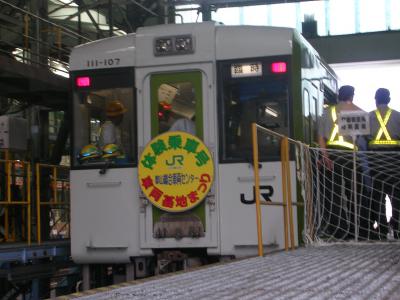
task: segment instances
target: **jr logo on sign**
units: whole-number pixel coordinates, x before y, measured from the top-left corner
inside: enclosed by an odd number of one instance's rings
[[[165,161],[166,165],[171,166],[175,166],[177,165],[182,166],[183,164],[184,159],[183,155],[173,155],[169,161],[167,160]]]
[[[270,197],[272,197],[274,193],[274,190],[272,186],[268,185],[261,185],[260,188],[260,193],[262,197],[262,199],[268,202],[270,202],[272,201]],[[240,201],[244,204],[254,204],[255,202],[256,193],[255,190],[255,186],[253,186],[253,199],[249,200],[245,199],[245,194],[243,193],[240,194]]]

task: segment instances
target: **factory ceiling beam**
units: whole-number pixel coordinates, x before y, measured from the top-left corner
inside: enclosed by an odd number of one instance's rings
[[[0,7],[0,10],[4,13],[10,16],[16,16],[14,15],[18,14],[18,10],[17,10],[13,7],[24,7],[27,1],[23,0],[20,0],[16,1],[8,1],[11,2],[6,4],[11,4],[4,7]]]
[[[137,1],[133,0],[128,0],[132,3],[140,7],[146,11],[154,16],[158,17],[159,15],[147,8],[143,5]]]
[[[15,9],[21,14],[25,14],[35,20],[39,20],[40,21],[56,27],[58,28],[62,28],[63,32],[72,36],[78,36],[84,40],[86,41],[90,41],[90,39],[89,38],[85,36],[79,35],[73,30],[64,26],[61,26],[56,23],[44,18],[40,17],[40,16],[29,11],[18,7],[10,3],[9,3],[5,0],[0,0],[0,3],[6,4],[14,9]]]
[[[71,0],[71,1],[62,5],[61,5],[50,11],[49,12],[48,14],[51,15],[51,14],[60,10],[64,8],[67,8],[68,7],[75,2],[75,0]]]
[[[103,5],[108,4],[108,0],[101,0],[94,2],[90,4],[85,4],[85,8],[88,9],[96,8]],[[81,11],[77,11],[79,12],[74,13],[63,19],[63,20],[67,21],[77,16],[81,13]],[[75,1],[78,5],[79,0],[75,0]]]
[[[210,5],[208,6],[213,6],[217,8],[222,7],[237,7],[241,6],[264,5],[270,4],[287,3],[300,2],[315,1],[319,0],[169,0],[168,3],[170,5],[186,5],[195,4],[205,6]]]
[[[125,23],[129,29],[129,32],[133,32],[134,31],[133,27],[131,23],[128,19],[126,13],[127,12],[124,12],[121,6],[122,5],[117,3],[115,6],[117,10],[118,10],[122,17]]]
[[[93,25],[96,29],[98,33],[101,37],[105,37],[97,22],[96,21],[90,11],[87,7],[84,1],[82,0],[76,0],[76,2],[82,10],[84,10],[92,22]],[[79,8],[78,11],[80,11]]]
[[[0,20],[6,21],[7,22],[11,24],[13,24],[17,26],[21,26],[21,21],[19,19],[13,18],[8,15],[6,15],[2,13],[0,13]]]
[[[121,5],[126,4],[129,2],[141,8],[150,14],[154,16],[158,16],[158,14],[157,14],[150,9],[145,6],[137,1],[133,0],[112,0],[113,4],[116,4]],[[105,5],[109,3],[109,0],[100,0],[87,5],[86,3],[85,7],[88,9],[96,8]],[[64,19],[66,21],[71,19],[80,14],[77,12],[75,13],[70,15]],[[78,2],[81,0],[77,0],[74,2]]]

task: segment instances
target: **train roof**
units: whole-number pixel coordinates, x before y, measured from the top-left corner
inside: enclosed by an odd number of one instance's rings
[[[95,41],[75,47],[72,51],[70,59],[70,71],[116,67],[115,63],[110,64],[106,61],[118,59],[118,67],[162,65],[234,59],[241,58],[280,55],[288,55],[292,53],[292,44],[295,34],[295,30],[291,28],[241,25],[237,26],[230,26],[220,25],[214,22],[205,22],[201,23],[177,24],[160,25],[138,28],[137,32],[128,35],[108,38]],[[191,35],[194,41],[194,51],[190,54],[163,56],[155,56],[153,51],[155,40],[158,38]]]

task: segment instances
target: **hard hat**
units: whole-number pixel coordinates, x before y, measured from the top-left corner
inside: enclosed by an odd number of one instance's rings
[[[78,156],[78,160],[81,162],[86,161],[90,159],[98,158],[101,156],[101,152],[99,150],[96,146],[92,144],[88,144],[82,148]]]
[[[121,102],[117,100],[113,100],[107,104],[106,111],[106,115],[109,117],[115,117],[124,114],[127,110]]]
[[[117,157],[122,155],[122,152],[119,146],[115,144],[106,144],[102,149],[103,154],[102,157],[104,158],[108,158]]]

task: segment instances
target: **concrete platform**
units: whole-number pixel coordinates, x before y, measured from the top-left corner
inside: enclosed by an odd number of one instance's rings
[[[193,271],[172,275],[157,277],[150,279],[125,283],[121,285],[94,290],[59,298],[63,299],[125,299],[252,299],[400,299],[400,243],[368,243],[366,244],[341,244],[313,247],[301,248],[291,252],[280,252],[263,257],[259,257],[206,267]]]

